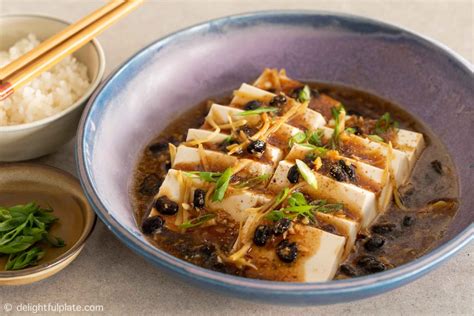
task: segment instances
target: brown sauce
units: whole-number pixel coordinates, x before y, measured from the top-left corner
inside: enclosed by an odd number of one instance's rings
[[[320,97],[312,100],[310,107],[322,113],[329,120],[331,116],[330,108],[334,105],[333,98],[343,103],[349,114],[361,115],[369,119],[369,125],[387,111],[400,123],[400,127],[422,133],[425,138],[426,146],[414,169],[410,178],[400,191],[404,204],[408,210],[402,210],[392,203],[388,210],[378,218],[368,231],[360,233],[355,245],[344,264],[348,269],[341,268],[335,278],[346,278],[370,273],[358,263],[363,256],[373,256],[390,268],[398,266],[421,256],[436,246],[443,236],[457,209],[457,199],[459,195],[458,180],[453,163],[444,146],[429,129],[398,106],[371,94],[351,88],[331,84],[314,83],[310,85],[321,93]],[[238,224],[224,214],[219,214],[216,219],[217,224],[210,226],[205,225],[187,230],[185,234],[165,229],[162,233],[155,235],[149,240],[159,248],[179,258],[203,267],[236,275],[268,279],[273,278],[248,269],[239,269],[220,260],[218,254],[230,250],[238,234]],[[132,193],[136,220],[139,224],[148,213],[150,203],[169,167],[169,157],[165,148],[161,143],[171,142],[177,144],[183,141],[189,128],[198,128],[203,125],[203,120],[209,109],[208,102],[202,102],[163,130],[143,151],[139,159],[134,179]],[[369,153],[358,158],[384,167],[384,160]],[[375,249],[364,246],[373,236],[383,239],[384,243],[382,247]],[[359,176],[358,180],[365,188],[377,193],[380,188]],[[446,198],[449,203],[436,208],[426,206],[428,202]],[[345,155],[360,151],[354,150],[355,144],[342,145],[341,150]],[[287,143],[275,138],[269,138],[268,143],[283,148]],[[220,100],[222,104],[228,104],[228,100]],[[299,280],[296,274],[290,278]]]

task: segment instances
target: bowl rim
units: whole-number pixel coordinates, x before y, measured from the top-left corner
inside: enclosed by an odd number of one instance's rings
[[[76,145],[76,164],[80,180],[87,197],[99,217],[114,234],[128,247],[154,264],[169,269],[184,277],[194,279],[207,284],[229,289],[235,292],[250,294],[257,293],[264,295],[283,295],[287,297],[306,296],[321,296],[328,297],[337,294],[347,294],[363,292],[370,296],[399,286],[422,276],[459,251],[474,239],[474,223],[472,223],[454,237],[435,249],[420,257],[405,264],[380,273],[349,279],[306,283],[273,281],[245,278],[222,273],[203,268],[177,258],[139,239],[121,225],[107,210],[93,184],[91,173],[86,167],[86,160],[84,147],[86,143],[84,138],[85,126],[97,98],[104,88],[128,66],[134,60],[142,55],[146,55],[149,50],[165,46],[176,37],[195,33],[205,28],[210,24],[225,24],[250,18],[296,16],[329,16],[339,19],[349,19],[356,22],[363,22],[389,29],[404,32],[429,45],[431,49],[437,49],[452,58],[463,67],[472,73],[474,68],[466,59],[443,44],[437,41],[413,31],[392,24],[361,16],[336,12],[313,10],[268,10],[250,12],[216,18],[187,27],[171,33],[152,42],[139,50],[120,65],[107,77],[88,102],[81,118],[78,131]]]
[[[89,213],[92,218],[89,225],[85,225],[77,241],[65,252],[52,260],[39,265],[19,270],[7,271],[0,271],[0,284],[3,280],[10,279],[15,279],[21,277],[32,276],[54,268],[78,253],[83,247],[93,231],[97,222],[97,217],[91,206],[87,204],[87,198],[84,193],[85,212]],[[19,162],[17,163],[0,163],[0,167],[3,169],[16,169],[20,168],[29,170],[34,169],[40,172],[44,171],[66,179],[66,181],[71,181],[75,185],[79,185],[78,192],[81,192],[80,180],[68,172],[59,168],[43,164],[35,163],[27,163]]]
[[[88,88],[82,96],[71,105],[63,110],[55,114],[32,122],[14,125],[0,126],[0,133],[14,132],[27,130],[39,127],[45,125],[62,117],[73,111],[79,107],[90,97],[100,84],[105,74],[106,60],[104,51],[100,43],[97,38],[93,38],[90,42],[97,53],[99,62],[98,63],[98,69],[96,77],[91,82]],[[59,22],[67,26],[72,23],[58,18],[40,14],[5,14],[0,16],[0,20],[12,18],[34,18]]]

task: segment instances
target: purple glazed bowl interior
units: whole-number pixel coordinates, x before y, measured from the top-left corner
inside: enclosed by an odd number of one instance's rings
[[[211,21],[173,34],[146,47],[126,62],[105,82],[90,101],[82,118],[78,136],[77,158],[81,181],[91,203],[102,220],[126,245],[158,266],[164,267],[189,281],[212,289],[231,293],[248,298],[281,303],[304,304],[324,304],[357,299],[387,291],[419,277],[452,255],[471,240],[473,235],[474,203],[474,165],[473,138],[459,136],[474,134],[474,99],[472,66],[447,48],[407,31],[389,25],[359,17],[311,12],[262,12]],[[200,101],[235,89],[243,82],[251,82],[265,67],[285,68],[290,76],[298,79],[339,83],[371,92],[396,103],[428,125],[446,145],[458,169],[461,184],[461,206],[442,244],[425,256],[401,267],[366,277],[322,283],[298,284],[245,279],[203,269],[173,257],[150,245],[137,227],[133,215],[129,192],[134,168],[143,147],[170,122]]]

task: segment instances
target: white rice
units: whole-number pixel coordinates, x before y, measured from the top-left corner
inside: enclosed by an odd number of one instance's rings
[[[63,60],[49,71],[43,73],[39,76],[6,99],[0,102],[0,126],[24,124],[45,118],[60,112],[72,105],[86,91],[90,84],[87,74],[87,70],[86,66],[78,61],[74,57],[70,55]],[[0,51],[0,67],[4,66],[35,47],[40,43],[34,34],[30,34],[25,38],[21,39],[6,51]]]

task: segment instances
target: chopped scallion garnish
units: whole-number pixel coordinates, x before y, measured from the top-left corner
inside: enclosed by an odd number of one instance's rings
[[[338,106],[334,106],[336,107],[331,108],[331,113],[333,118],[335,122],[335,125],[332,137],[331,138],[331,148],[333,149],[337,149],[339,142],[339,137],[341,133],[344,129],[346,112],[342,103]]]
[[[222,201],[229,185],[233,172],[232,168],[227,168],[218,179],[216,182],[216,185],[215,190],[213,194],[212,199],[214,202],[218,201]]]
[[[244,116],[256,115],[268,112],[275,112],[279,110],[277,107],[261,107],[259,108],[256,109],[241,112],[237,115]]]
[[[345,131],[346,133],[351,134],[355,134],[356,131],[355,128],[349,127],[350,128],[346,128]]]
[[[236,184],[233,184],[233,187],[240,188],[253,187],[259,184],[264,182],[268,179],[270,178],[270,174],[263,174],[259,176],[258,176],[248,179],[242,181]]]
[[[198,177],[202,180],[208,182],[217,182],[218,180],[222,175],[222,173],[216,172],[209,172],[191,171],[187,171],[189,172],[184,172],[185,175],[191,177]]]
[[[379,136],[374,134],[375,135],[369,135],[366,137],[373,141],[380,142],[384,142],[384,139],[383,138]]]
[[[317,180],[314,174],[310,168],[302,161],[298,159],[296,159],[296,164],[300,173],[304,179],[309,185],[315,189],[317,189]]]
[[[208,213],[184,222],[178,226],[181,228],[186,229],[195,227],[201,225],[210,220],[216,217],[216,215],[212,213]]]
[[[306,85],[303,87],[304,88],[299,90],[297,100],[302,103],[309,101],[311,98],[311,91],[308,85]]]
[[[377,120],[375,128],[375,132],[378,136],[379,135],[386,133],[389,129],[397,129],[399,125],[397,121],[394,121],[391,117],[390,113],[387,112],[384,114]]]

